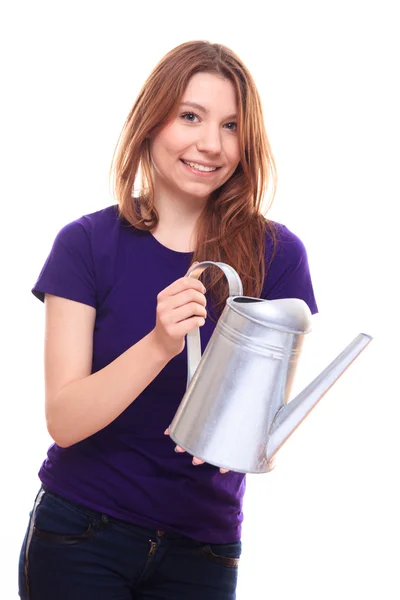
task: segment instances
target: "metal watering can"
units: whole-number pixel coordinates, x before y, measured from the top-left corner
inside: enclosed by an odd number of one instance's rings
[[[274,466],[274,455],[322,397],[371,341],[371,336],[361,333],[343,350],[341,354],[294,399],[289,402],[289,396],[304,337],[311,329],[311,311],[303,300],[290,298],[271,301],[243,296],[242,282],[234,269],[225,263],[206,261],[193,266],[186,275],[198,278],[207,267],[216,266],[223,270],[229,284],[229,298],[202,357],[199,328],[187,335],[188,371],[188,387],[169,428],[171,439],[189,453],[213,465],[241,473],[262,473],[270,471]]]

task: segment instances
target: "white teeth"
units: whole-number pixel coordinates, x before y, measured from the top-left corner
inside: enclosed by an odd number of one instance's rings
[[[196,163],[189,162],[187,161],[183,161],[185,164],[190,166],[200,171],[209,172],[214,171],[218,168],[216,167],[209,167]]]

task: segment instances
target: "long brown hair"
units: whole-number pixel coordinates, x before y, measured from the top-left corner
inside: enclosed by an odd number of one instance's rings
[[[267,202],[266,212],[273,200],[276,184],[276,168],[265,129],[260,98],[252,77],[239,58],[227,47],[205,41],[192,41],[180,45],[167,53],[154,69],[145,83],[125,122],[115,150],[110,172],[113,176],[114,192],[121,216],[136,228],[150,231],[158,224],[158,215],[154,205],[154,192],[149,137],[162,129],[175,113],[190,79],[195,74],[201,72],[214,73],[231,81],[236,92],[238,108],[238,129],[240,153],[240,162],[233,175],[219,188],[212,193],[197,224],[196,239],[193,261],[204,260],[226,262],[238,272],[242,280],[245,295],[259,297],[262,290],[266,269],[265,258],[265,244],[266,230],[275,241],[272,224],[263,215],[263,204]],[[221,307],[227,295],[226,282],[218,269],[207,276],[208,287],[212,291],[216,306]],[[140,177],[141,185],[136,201],[133,200],[133,189]],[[141,216],[144,207],[147,219]]]

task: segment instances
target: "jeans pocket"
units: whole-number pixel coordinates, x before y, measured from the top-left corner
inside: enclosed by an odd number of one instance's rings
[[[99,520],[67,501],[46,491],[36,511],[32,533],[32,538],[41,540],[48,543],[66,545],[77,544],[86,541],[94,536],[98,527]]]
[[[206,544],[202,546],[202,555],[212,562],[232,568],[237,568],[239,564],[242,547],[241,541],[228,544]]]

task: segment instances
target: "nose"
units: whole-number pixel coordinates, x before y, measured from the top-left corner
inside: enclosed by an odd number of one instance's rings
[[[215,126],[211,125],[205,125],[199,129],[199,136],[197,142],[197,148],[199,152],[202,152],[216,155],[221,153],[222,148],[221,137],[221,131],[219,126]]]

